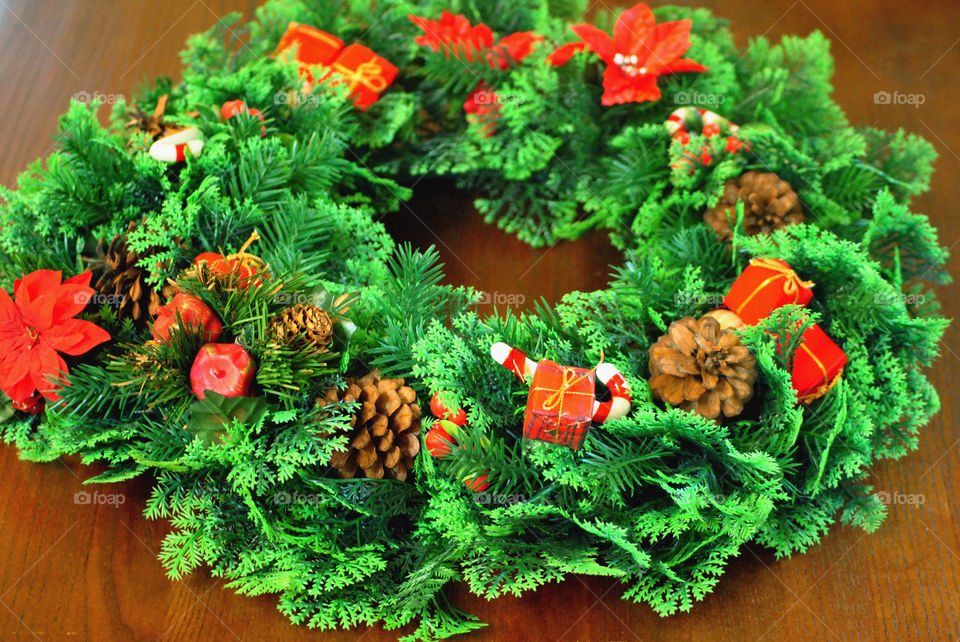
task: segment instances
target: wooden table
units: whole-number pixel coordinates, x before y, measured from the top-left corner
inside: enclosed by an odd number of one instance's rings
[[[506,598],[487,603],[457,589],[453,600],[491,624],[471,640],[622,640],[955,638],[960,632],[957,609],[960,572],[960,531],[955,515],[960,507],[960,431],[954,427],[960,403],[958,372],[960,331],[954,326],[943,341],[943,356],[931,375],[945,402],[943,410],[922,433],[920,450],[898,461],[875,465],[872,480],[878,490],[923,496],[922,505],[892,505],[888,520],[874,536],[839,526],[807,554],[776,562],[766,550],[748,550],[732,564],[715,591],[690,613],[662,620],[647,607],[618,600],[619,587],[607,579],[573,578],[520,599]],[[395,634],[374,629],[321,634],[292,626],[275,610],[273,597],[253,599],[235,595],[201,571],[181,583],[168,582],[155,556],[167,526],[141,517],[149,482],[139,480],[99,490],[124,496],[120,506],[74,504],[73,497],[91,471],[72,461],[42,465],[19,462],[12,446],[0,447],[0,630],[9,639],[294,639],[395,639]],[[834,41],[837,96],[853,122],[916,132],[934,141],[941,155],[931,193],[916,201],[917,208],[930,214],[948,247],[960,242],[956,211],[960,198],[960,109],[956,82],[960,61],[960,9],[955,0],[932,0],[910,4],[889,0],[781,0],[735,3],[699,0],[729,18],[739,45],[761,33],[773,38],[820,29]],[[252,15],[252,0],[168,0],[162,4],[143,0],[0,0],[0,97],[1,183],[11,185],[28,163],[49,152],[57,118],[77,91],[110,95],[127,92],[145,76],[179,75],[178,53],[187,35],[207,28],[231,9]],[[540,294],[555,302],[565,291],[603,286],[608,264],[619,259],[602,235],[535,251],[479,221],[465,197],[427,181],[412,204],[416,217],[405,211],[389,217],[388,224],[397,237],[440,246],[451,281],[505,294],[524,295],[528,307]],[[880,91],[922,94],[922,106],[875,104],[874,93]],[[960,318],[960,299],[951,288],[942,288],[946,315]],[[452,202],[464,215],[449,221]]]

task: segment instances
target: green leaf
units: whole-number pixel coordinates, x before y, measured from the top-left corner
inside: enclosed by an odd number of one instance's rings
[[[206,391],[205,398],[194,403],[190,408],[190,418],[185,429],[207,443],[212,443],[216,440],[221,438],[228,424],[234,421],[247,425],[254,424],[264,417],[269,407],[265,399],[261,397],[254,398],[248,397],[227,397],[212,391]]]

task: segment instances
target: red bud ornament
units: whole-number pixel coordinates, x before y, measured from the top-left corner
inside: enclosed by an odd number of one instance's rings
[[[252,358],[245,348],[235,343],[225,344],[208,343],[202,346],[193,364],[190,374],[191,385],[195,395],[202,400],[206,391],[213,391],[226,397],[249,396],[256,371],[256,367]]]
[[[202,330],[204,341],[214,341],[220,336],[222,329],[222,324],[211,309],[197,297],[183,293],[179,293],[159,310],[152,331],[153,337],[160,342],[165,342],[169,340],[170,331],[178,328],[182,330]],[[180,327],[181,321],[185,327]]]

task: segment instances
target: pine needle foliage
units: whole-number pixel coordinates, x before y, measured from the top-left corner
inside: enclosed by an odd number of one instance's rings
[[[130,248],[154,253],[140,264],[155,287],[169,282],[203,300],[224,323],[222,341],[242,344],[257,363],[255,396],[215,421],[190,390],[189,368],[204,339],[195,332],[176,332],[163,344],[106,305],[83,314],[110,332],[114,340],[74,362],[60,402],[33,417],[0,402],[0,432],[27,460],[50,461],[69,453],[105,467],[90,483],[114,482],[148,473],[154,480],[145,513],[173,525],[158,556],[173,579],[205,566],[239,594],[276,596],[279,609],[297,624],[323,629],[379,624],[416,640],[442,639],[484,625],[449,602],[446,588],[459,581],[478,596],[520,595],[573,573],[614,577],[623,583],[623,596],[665,615],[687,610],[715,588],[727,564],[747,546],[766,546],[782,557],[813,547],[837,520],[872,532],[886,515],[869,479],[874,461],[907,455],[940,402],[924,371],[936,358],[946,325],[929,285],[948,283],[947,256],[926,216],[909,210],[909,198],[929,188],[934,148],[920,137],[851,126],[831,96],[833,65],[826,37],[757,39],[738,52],[724,21],[701,9],[658,7],[658,20],[693,19],[691,56],[711,71],[660,78],[661,101],[602,107],[602,63],[588,51],[555,68],[545,60],[556,47],[574,40],[568,24],[581,21],[586,0],[424,0],[270,0],[246,23],[235,13],[187,42],[181,83],[158,77],[100,124],[96,107],[73,102],[59,124],[54,151],[0,193],[0,276],[4,285],[40,267],[76,275],[99,241],[129,229]],[[472,307],[480,295],[469,288],[446,285],[437,250],[395,245],[378,219],[411,196],[411,185],[439,176],[476,193],[480,214],[534,246],[606,228],[625,255],[605,290],[568,293],[556,307],[539,302],[532,312],[481,316]],[[740,416],[718,423],[653,401],[648,386],[648,351],[674,320],[713,310],[751,257],[782,258],[817,288],[807,308],[786,307],[739,335],[756,356],[759,374],[753,399]],[[450,457],[434,460],[423,447],[410,480],[341,479],[328,462],[347,445],[356,403],[317,404],[326,391],[376,367],[413,387],[424,410],[436,391],[470,419]],[[592,428],[581,451],[521,438],[528,386],[489,359],[489,346],[498,340],[565,365],[591,367],[604,355],[629,381],[635,397],[630,415]],[[370,46],[401,70],[394,84],[367,112],[356,111],[345,87],[323,79],[306,95],[296,66],[271,55],[291,20]],[[765,237],[746,237],[739,223],[731,245],[719,244],[702,213],[718,201],[725,181],[752,169],[777,173],[799,193],[808,222]],[[420,47],[410,13],[436,20],[445,9],[489,25],[497,38],[525,30],[545,36],[530,57],[501,69],[457,50]],[[816,320],[850,358],[842,379],[826,396],[807,405],[797,403],[789,372],[796,345],[791,332]],[[267,320],[292,304],[342,297],[353,333],[340,333],[328,352],[276,343]],[[124,128],[130,107],[149,112],[168,94],[167,119],[202,130],[203,154],[169,166],[146,154],[147,135]],[[244,290],[205,284],[182,271],[200,252],[236,253],[251,234],[271,276]],[[739,124],[747,147],[734,153],[696,134],[686,143],[671,139],[662,123],[681,104],[711,109]],[[503,98],[492,127],[467,121],[462,104],[481,81]],[[235,98],[263,112],[264,122],[246,113],[221,122],[219,105]],[[601,10],[592,20],[608,32],[616,16]],[[483,475],[488,486],[477,493],[466,486]]]

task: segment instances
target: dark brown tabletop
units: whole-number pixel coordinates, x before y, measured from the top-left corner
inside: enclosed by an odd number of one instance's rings
[[[523,597],[484,602],[458,587],[452,600],[490,624],[465,640],[606,640],[957,639],[960,583],[960,450],[956,416],[960,406],[960,327],[947,332],[932,378],[943,399],[943,410],[921,434],[919,450],[895,462],[881,462],[873,468],[872,484],[880,491],[916,496],[916,502],[891,506],[889,517],[876,534],[838,526],[808,553],[779,561],[763,549],[748,549],[727,570],[716,590],[687,614],[661,619],[646,606],[620,601],[618,584],[608,578],[574,578]],[[123,497],[122,505],[77,504],[73,498],[93,471],[73,460],[47,464],[19,462],[14,447],[2,445],[0,452],[0,628],[3,639],[272,639],[392,640],[397,634],[376,629],[320,633],[291,625],[276,609],[274,597],[239,597],[203,570],[178,583],[167,580],[156,555],[168,526],[142,517],[149,479],[99,488]],[[739,45],[760,34],[771,38],[820,30],[833,40],[836,96],[854,123],[915,132],[932,140],[940,154],[932,191],[915,202],[916,209],[930,215],[947,247],[959,244],[960,155],[960,5],[954,0],[899,1],[891,0],[754,0],[736,3],[702,0],[679,4],[708,6],[729,19]],[[204,30],[232,9],[251,15],[256,3],[249,0],[0,0],[0,182],[10,186],[27,164],[50,151],[57,120],[74,93],[126,94],[146,76],[180,75],[178,54],[188,34]],[[532,249],[479,220],[466,197],[441,183],[424,181],[410,208],[388,216],[388,228],[400,239],[439,246],[450,281],[522,299],[529,308],[539,295],[556,302],[567,290],[600,288],[617,256],[602,234],[547,249]],[[882,91],[922,95],[922,105],[878,104],[873,96]],[[960,318],[960,299],[952,286],[941,288],[946,316]]]

